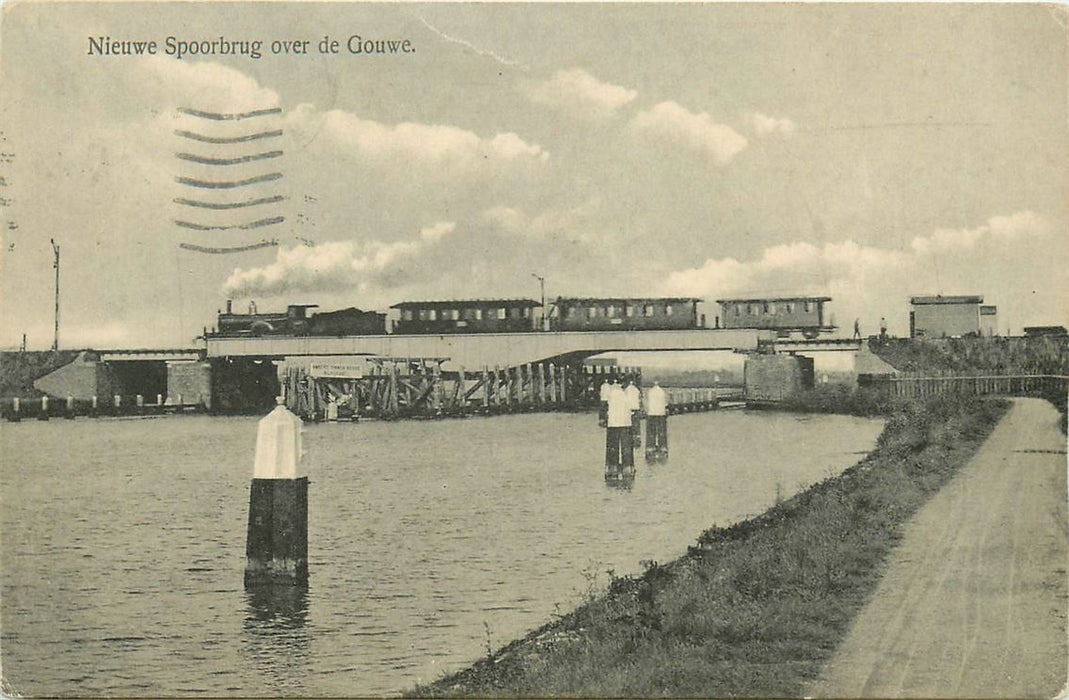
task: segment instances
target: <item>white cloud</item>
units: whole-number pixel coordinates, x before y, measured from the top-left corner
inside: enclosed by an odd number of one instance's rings
[[[767,136],[778,132],[787,135],[793,134],[796,128],[794,122],[788,118],[776,118],[768,116],[759,112],[755,112],[750,115],[750,124],[756,134],[760,136]]]
[[[832,312],[838,314],[841,327],[855,317],[866,319],[871,331],[880,316],[887,316],[894,332],[905,333],[909,296],[930,293],[984,294],[986,303],[998,305],[1002,327],[1009,323],[1016,329],[1044,319],[1035,317],[1037,294],[1064,300],[1069,292],[1069,280],[1061,269],[1069,248],[1067,239],[1052,236],[1052,225],[1041,216],[1028,211],[993,218],[973,229],[940,230],[914,238],[904,250],[857,244],[854,240],[816,244],[800,241],[767,247],[757,259],[743,262],[731,257],[708,259],[699,267],[671,272],[661,289],[662,293],[699,296],[711,301],[722,297],[808,294],[833,296]]]
[[[138,89],[148,94],[151,103],[219,112],[251,110],[277,107],[280,102],[279,95],[273,90],[263,87],[253,78],[240,71],[218,63],[178,61],[161,57],[146,58],[139,66],[146,73],[144,85],[139,85]]]
[[[973,229],[938,229],[931,236],[914,238],[910,245],[916,253],[921,254],[951,252],[955,250],[971,249],[984,239],[1008,241],[1038,233],[1047,234],[1050,230],[1050,224],[1042,217],[1028,210],[1008,216],[991,217],[985,224]]]
[[[708,113],[693,113],[674,101],[666,101],[639,113],[631,122],[633,128],[638,132],[665,139],[677,145],[710,157],[719,165],[727,164],[739,153],[747,148],[748,140],[729,126],[715,122]]]
[[[531,239],[549,239],[594,244],[607,242],[613,238],[614,232],[606,229],[604,224],[605,216],[602,197],[592,197],[573,206],[543,211],[532,217],[518,209],[505,206],[495,206],[483,212],[482,216],[483,220],[504,231]]]
[[[403,267],[414,262],[434,244],[454,231],[455,222],[439,222],[421,229],[419,239],[386,243],[374,241],[359,245],[354,241],[333,241],[311,246],[282,247],[278,250],[275,261],[265,266],[247,269],[235,269],[224,284],[224,292],[232,297],[276,296],[296,292],[330,292],[354,288],[368,289],[373,283],[386,288],[403,275]]]
[[[456,226],[455,222],[438,222],[433,225],[422,228],[420,234],[422,240],[431,242],[435,241],[453,232]]]
[[[528,90],[528,98],[535,103],[568,110],[580,116],[598,120],[607,119],[615,115],[619,108],[633,101],[638,96],[636,91],[600,81],[583,69],[574,68],[566,70],[559,70],[551,79],[538,83]]]
[[[299,135],[329,139],[330,144],[381,164],[400,164],[407,167],[415,166],[434,170],[443,175],[455,176],[459,172],[469,173],[488,165],[493,166],[530,163],[546,163],[550,154],[537,144],[529,143],[513,132],[500,133],[488,138],[481,137],[473,132],[451,125],[433,125],[410,122],[389,125],[366,119],[342,110],[321,111],[309,104],[301,104],[287,115],[287,122]]]

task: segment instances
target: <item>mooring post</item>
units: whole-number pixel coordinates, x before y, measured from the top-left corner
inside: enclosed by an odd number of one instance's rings
[[[568,370],[568,366],[562,366],[560,374],[560,380],[559,399],[562,405],[566,404],[567,400],[567,393],[566,389]]]
[[[65,416],[66,419],[75,419],[74,400],[73,396],[69,395],[66,397]]]
[[[631,412],[630,419],[631,436],[634,447],[639,447],[641,444],[641,392],[634,381],[629,381],[625,391],[628,402],[628,407]]]
[[[440,415],[442,411],[443,388],[441,370],[440,364],[435,363],[432,369],[432,407],[435,414]]]
[[[491,393],[490,388],[488,368],[484,365],[482,370],[483,396],[482,404],[484,411],[488,410],[490,403],[490,399]]]
[[[666,392],[655,381],[648,393],[646,410],[647,418],[645,455],[647,460],[656,461],[666,459],[668,455],[667,417],[668,400]]]
[[[38,416],[38,420],[45,421],[49,420],[49,397],[45,395],[41,397],[40,408]]]
[[[614,384],[609,396],[606,435],[605,468],[605,481],[610,482],[618,482],[633,479],[635,471],[631,433],[631,418],[628,398],[618,384]]]
[[[135,398],[137,413],[143,413],[144,409],[144,398],[142,394],[136,394]]]
[[[12,402],[12,411],[9,418],[11,422],[17,422],[21,421],[20,408],[20,397],[13,397]]]
[[[524,382],[523,372],[521,375],[521,385],[523,392],[523,402],[529,407],[534,406],[534,372],[532,363],[528,363],[525,367],[526,382]]]
[[[276,408],[259,422],[250,497],[244,581],[246,588],[267,584],[306,584],[308,576],[307,551],[308,477],[296,475],[301,457],[301,420],[284,406],[283,397],[278,397]]]
[[[611,391],[611,386],[607,379],[603,378],[599,390],[599,409],[598,420],[599,426],[603,427],[607,426],[608,406],[608,402]]]
[[[549,395],[551,404],[556,405],[557,403],[556,376],[556,369],[554,364],[550,363],[548,366],[548,377]]]
[[[121,410],[121,402],[122,396],[116,393],[113,398],[113,410],[115,414],[119,414]]]

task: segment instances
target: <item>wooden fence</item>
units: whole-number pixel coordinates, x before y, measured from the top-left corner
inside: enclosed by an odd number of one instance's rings
[[[995,371],[974,371],[967,373],[946,372],[942,373],[903,373],[896,375],[858,375],[858,387],[875,389],[891,397],[910,398],[942,394],[989,395],[1012,395],[1062,393],[1069,391],[1069,376],[1053,374],[1008,374]]]

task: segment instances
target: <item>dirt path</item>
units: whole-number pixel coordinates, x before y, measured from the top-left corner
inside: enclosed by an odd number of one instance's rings
[[[914,516],[889,561],[887,573],[822,677],[805,694],[816,697],[1005,697],[1020,698],[1064,696],[1069,666],[1067,643],[1067,568],[1069,561],[1069,528],[1067,524],[1066,439],[1057,426],[1058,413],[1047,401],[1019,398],[974,458]]]

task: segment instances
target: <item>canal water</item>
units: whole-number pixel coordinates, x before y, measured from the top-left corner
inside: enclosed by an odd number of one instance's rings
[[[723,411],[670,418],[670,461],[646,466],[636,450],[638,473],[630,490],[608,487],[603,480],[604,435],[593,414],[536,414],[443,421],[306,425],[304,467],[309,477],[309,588],[301,593],[248,596],[242,586],[245,532],[256,423],[252,418],[179,417],[7,423],[0,426],[0,644],[6,693],[58,696],[155,696],[201,694],[216,696],[343,696],[392,694],[459,668],[566,611],[607,583],[607,570],[619,575],[641,572],[643,560],[664,562],[681,555],[705,527],[739,521],[854,463],[874,445],[883,422],[860,418]]]

